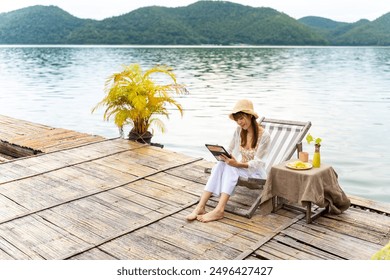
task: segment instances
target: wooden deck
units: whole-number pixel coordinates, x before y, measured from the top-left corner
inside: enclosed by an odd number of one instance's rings
[[[60,128],[54,128],[49,126],[38,124],[1,115],[0,116],[0,163],[9,159],[28,156],[44,152],[44,153],[49,152],[66,149],[72,147],[103,140],[104,138],[102,137]]]
[[[121,139],[105,139],[93,136],[80,142],[76,137],[63,148],[59,139],[58,147],[53,140],[47,149],[42,148],[49,141],[35,140],[33,134],[28,134],[36,128],[29,128],[21,135],[35,143],[33,147],[22,141],[20,146],[41,150],[39,154],[3,161],[0,166],[0,259],[121,259],[159,259],[213,259],[218,260],[229,259],[368,259],[390,240],[390,205],[351,196],[354,206],[339,216],[326,215],[317,219],[311,224],[306,224],[303,213],[283,209],[266,216],[255,215],[251,220],[229,213],[220,221],[204,224],[197,221],[188,222],[184,219],[197,202],[208,176],[203,170],[213,164],[200,158],[194,158],[164,149],[140,144]],[[21,134],[25,129],[20,122],[1,127],[0,140],[6,134],[5,140],[11,144],[11,139],[18,139],[13,133]],[[250,196],[247,191],[238,190],[230,203],[240,203],[242,196]],[[14,131],[4,129],[11,126]]]

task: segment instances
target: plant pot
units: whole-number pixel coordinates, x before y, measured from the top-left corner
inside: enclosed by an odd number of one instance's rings
[[[150,144],[151,142],[151,138],[154,136],[148,131],[147,131],[142,134],[141,135],[136,132],[132,130],[129,133],[129,140],[130,140],[145,144]]]

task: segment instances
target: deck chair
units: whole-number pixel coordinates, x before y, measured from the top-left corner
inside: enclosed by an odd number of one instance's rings
[[[311,126],[311,122],[302,122],[282,120],[262,118],[259,121],[260,125],[270,133],[271,140],[269,153],[265,164],[267,174],[273,165],[275,165],[287,160],[290,160],[296,150],[298,152],[302,150],[302,141]],[[249,208],[245,209],[240,207],[228,205],[225,210],[244,217],[251,218],[259,206],[263,187],[266,181],[265,179],[247,178],[241,178],[240,176],[236,187],[245,187],[258,190],[254,201]],[[212,200],[211,204],[216,204]]]

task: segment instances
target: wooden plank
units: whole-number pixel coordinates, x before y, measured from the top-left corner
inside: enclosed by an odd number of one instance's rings
[[[382,212],[388,214],[389,217],[390,215],[390,203],[386,203],[370,200],[363,198],[351,195],[348,195],[348,197],[351,201],[351,204],[355,205],[360,206],[364,209],[365,208],[380,212]]]
[[[77,201],[44,211],[38,214],[47,220],[75,236],[88,242],[88,244],[93,244],[115,235],[129,228],[136,228],[143,222],[148,219],[147,217],[134,211],[130,207],[116,208],[117,204],[111,206],[106,203],[101,203],[96,197],[92,197],[78,201]],[[141,210],[142,207],[138,205],[138,210]],[[94,211],[90,211],[90,209],[94,209]]]
[[[146,180],[141,180],[133,183],[127,186],[130,190],[137,193],[151,198],[173,206],[177,206],[187,204],[195,199],[187,194],[187,193],[177,189],[159,184]]]
[[[30,259],[30,257],[21,251],[21,250],[10,243],[2,237],[0,235],[0,260],[26,260]],[[0,232],[1,234],[1,229]]]
[[[96,242],[103,239],[102,233],[95,229],[87,219],[82,211],[86,211],[86,210],[73,203],[67,203],[69,204],[62,205],[58,207],[49,209],[38,213],[37,215],[60,228],[65,231],[81,239],[86,242],[91,243]]]
[[[303,260],[316,259],[337,260],[341,260],[342,258],[333,254],[324,251],[320,248],[318,248],[302,243],[297,240],[282,234],[278,234],[274,238],[268,245],[272,247],[276,243],[283,244],[284,248],[283,251],[289,250],[292,257]],[[301,252],[305,252],[307,254],[302,256]],[[260,249],[265,250],[264,246]]]
[[[45,199],[53,202],[47,206],[50,206],[60,204],[88,194],[92,192],[100,191],[100,187],[92,188],[93,184],[97,184],[96,180],[89,180],[90,184],[77,184],[85,177],[78,177],[77,180],[68,181],[59,177],[62,173],[61,170],[28,179],[28,180],[33,187],[37,185],[42,186],[40,189],[33,190],[37,193],[39,191],[40,196]]]
[[[45,133],[41,133],[38,135],[31,135],[31,139],[16,139],[14,138],[11,140],[17,142],[29,147],[35,147],[40,150],[44,152],[51,152],[60,150],[72,147],[76,147],[84,144],[98,142],[104,139],[103,137],[78,133],[73,131],[58,129],[53,130]]]
[[[27,129],[24,131],[39,130],[45,130],[50,129],[50,127],[40,124],[30,122],[22,120],[9,117],[8,116],[0,115],[0,123],[2,126],[1,134],[0,135],[6,134],[10,131],[13,132],[12,135],[23,135],[25,134],[20,128],[22,127]]]
[[[105,244],[100,247],[106,251],[115,252],[116,257],[122,259],[212,259],[231,259],[231,257],[236,255],[240,252],[228,246],[214,242],[209,237],[213,235],[210,231],[207,237],[207,234],[197,235],[191,234],[191,231],[181,229],[180,232],[164,218],[164,224],[162,221],[152,224],[146,228],[143,228],[135,232],[130,235],[126,235],[109,243]],[[175,228],[176,230],[171,231]]]
[[[137,162],[135,162],[132,158],[128,158],[125,160],[120,160],[118,155],[114,155],[116,156],[109,156],[95,161],[97,164],[114,169],[118,171],[130,174],[137,177],[142,177],[157,172],[157,170],[148,166],[141,165]]]
[[[26,180],[9,183],[1,186],[1,194],[11,199],[16,203],[29,210],[40,209],[59,201],[49,196],[45,195],[43,191],[46,187],[43,183],[36,180]]]
[[[116,185],[118,186],[127,183],[132,182],[139,177],[133,174],[119,170],[113,166],[103,165],[99,159],[98,161],[88,162],[80,164],[71,168],[68,168],[64,170],[61,170],[61,174],[65,173],[71,176],[74,172],[74,175],[81,176],[81,178],[88,178],[85,183],[81,184],[88,189],[93,189],[89,187],[94,186],[95,189],[105,189],[110,188]],[[74,180],[79,181],[75,177]]]
[[[25,187],[16,189],[12,187],[16,182],[14,181],[3,185],[3,194],[7,195],[26,207],[31,211],[39,211],[39,205],[43,209],[48,207],[52,207],[58,204],[65,202],[69,199],[70,200],[77,199],[78,194],[79,195],[86,193],[84,189],[74,188],[74,186],[86,186],[87,189],[92,186],[96,186],[100,189],[94,190],[98,192],[101,191],[103,185],[103,189],[109,189],[118,187],[118,185],[113,184],[116,182],[115,178],[104,178],[102,181],[95,177],[95,170],[91,170],[91,173],[86,172],[86,174],[79,173],[77,177],[72,177],[73,185],[68,183],[67,181],[58,181],[57,176],[51,177],[54,174],[58,174],[67,170],[73,169],[72,173],[78,173],[74,166],[61,170],[57,170],[43,174],[22,179],[17,182]],[[34,199],[29,200],[23,199],[31,190],[38,192],[34,195]],[[70,196],[65,195],[61,196],[61,192],[66,194],[67,190],[70,194]],[[50,190],[46,190],[43,186],[50,187]],[[126,181],[124,182],[120,182],[119,186],[124,183],[129,183]],[[118,177],[123,178],[123,173]],[[82,194],[76,193],[81,190]],[[53,187],[51,181],[55,182]],[[80,184],[80,179],[84,181]],[[24,204],[27,200],[29,204]],[[110,173],[111,177],[114,174]],[[56,194],[57,191],[60,194]],[[63,200],[57,200],[61,198]]]
[[[115,258],[121,259],[152,260],[194,259],[196,257],[190,255],[187,251],[181,248],[178,248],[159,239],[155,232],[151,232],[147,229],[141,231],[137,231],[131,234],[124,236],[113,241],[102,245],[99,248],[105,251],[112,252]]]
[[[123,186],[125,187],[118,188],[111,191],[109,193],[124,199],[124,203],[126,203],[128,207],[132,208],[134,203],[134,211],[135,211],[152,219],[155,219],[161,216],[161,214],[166,215],[174,211],[175,207],[167,204],[163,201],[157,200],[152,197],[144,196],[132,191],[131,187]],[[140,205],[143,208],[139,208]]]
[[[314,224],[309,224],[299,223],[288,228],[282,231],[282,233],[303,243],[308,244],[316,248],[320,248],[326,252],[334,254],[341,257],[341,258],[353,260],[362,259],[370,259],[371,255],[380,249],[382,247],[367,241],[344,235]]]
[[[184,226],[185,221],[176,219],[172,217],[168,217],[156,223],[155,223],[144,229],[140,230],[139,234],[146,234],[157,238],[165,243],[170,245],[172,252],[165,252],[171,255],[179,255],[177,256],[183,255],[184,259],[193,258],[200,255],[204,254],[210,247],[210,240],[207,239],[207,237],[200,237],[196,234],[196,239],[193,233]],[[195,247],[194,240],[200,241],[198,240],[201,238],[203,242],[197,242]],[[181,229],[180,225],[183,226]]]
[[[124,189],[125,187],[102,193],[81,201],[77,201],[54,208],[43,212],[39,214],[47,220],[56,225],[89,242],[89,244],[110,236],[115,236],[118,232],[138,227],[142,223],[152,218],[153,219],[161,217],[161,208],[166,208],[164,203],[155,204],[153,198],[146,198],[140,195]],[[94,209],[94,211],[86,211],[86,209]]]
[[[304,214],[300,214],[294,218],[289,220],[273,230],[273,231],[262,237],[255,243],[249,248],[245,251],[243,252],[234,259],[238,260],[242,260],[245,259],[254,252],[260,248],[266,243],[283,230],[290,227],[292,225],[304,218]]]
[[[204,172],[205,165],[204,161],[201,161],[196,164],[194,164],[190,166],[185,166],[178,168],[173,169],[166,172],[167,173],[184,179],[196,182],[202,184],[206,184],[209,176],[211,175]]]
[[[13,173],[11,168],[7,168],[2,164],[0,164],[0,185],[4,184],[4,183],[12,181],[18,178],[20,175],[16,173]]]
[[[92,135],[60,128],[56,128],[21,120],[19,120],[4,116],[0,116],[0,123],[2,127],[2,131],[0,133],[0,139],[1,139],[17,146],[25,147],[40,151],[47,152],[55,151],[61,149],[78,146],[82,144],[91,143],[103,140],[104,138],[100,136]],[[17,156],[23,156],[22,154]]]
[[[42,153],[42,151],[37,149],[32,148],[28,146],[24,146],[23,144],[16,144],[3,140],[0,139],[0,153],[3,154],[16,158],[30,156]]]
[[[23,166],[24,165],[19,164],[20,161],[15,160],[17,161],[11,161],[3,163],[0,165],[0,169],[1,173],[6,175],[6,179],[7,177],[13,180],[23,177],[30,176],[35,174],[37,173],[30,169]],[[4,179],[1,183],[5,181]]]
[[[0,221],[5,220],[10,218],[21,214],[27,211],[27,209],[14,201],[13,201],[7,197],[0,195],[0,206],[1,204],[0,211]]]
[[[125,221],[124,224],[126,224],[130,217],[132,221],[128,224],[132,227],[137,217],[139,221],[145,220],[155,219],[163,215],[170,213],[174,208],[170,207],[168,212],[167,206],[166,208],[164,204],[155,203],[155,200],[147,197],[141,196],[135,192],[126,191],[125,195],[120,191],[125,189],[123,188],[119,188],[114,190],[98,194],[98,195],[91,197],[92,200],[110,209],[114,212],[118,212],[120,217],[124,216]],[[164,212],[159,210],[163,208],[166,209]]]
[[[277,228],[282,225],[291,220],[291,219],[282,216],[270,215],[263,216],[259,215],[255,215],[250,219],[229,213],[225,215],[229,218],[221,220],[222,223],[225,223],[236,228],[243,230],[243,234],[249,236],[253,234],[253,237],[257,240],[260,236],[264,236],[269,234]]]
[[[189,211],[185,210],[169,218],[160,221],[160,223],[168,227],[172,227],[171,230],[175,231],[175,244],[178,246],[189,247],[197,247],[200,251],[196,254],[205,254],[206,252],[213,243],[217,243],[226,247],[227,249],[241,252],[249,247],[253,242],[259,238],[259,235],[253,234],[246,234],[245,230],[241,230],[219,220],[217,227],[211,223],[205,224],[197,221],[187,222],[184,217],[189,214]],[[199,244],[208,245],[204,248],[199,248]],[[229,219],[228,216],[224,221]]]
[[[105,178],[100,179],[96,177],[96,173],[89,173],[80,172],[80,169],[76,167],[69,168],[55,171],[38,176],[4,184],[1,186],[0,193],[19,205],[24,207],[26,215],[31,211],[38,211],[45,208],[54,206],[80,197],[87,196],[106,189],[113,188],[126,183],[135,177],[124,176],[123,174],[119,174],[121,181],[115,179],[113,171]],[[15,212],[7,212],[7,219],[12,218],[12,215],[16,216],[20,215],[22,211]]]
[[[162,219],[175,214],[183,209],[190,207],[196,203],[197,202],[192,202],[182,207],[174,209],[171,213],[162,216],[154,220],[150,221],[144,222],[137,227],[135,228],[128,229],[106,239],[93,245],[84,247],[84,248],[77,253],[72,255],[65,255],[60,259],[68,259],[73,257],[77,254],[81,254],[89,250],[90,250],[119,239],[127,235],[134,234],[134,233],[155,223]]]
[[[336,232],[351,236],[377,244],[385,246],[390,238],[390,217],[362,210],[350,208],[341,215],[333,216],[335,215],[328,215],[317,220],[317,224],[325,227]]]
[[[24,136],[12,137],[12,141],[21,145],[28,146],[32,148],[39,147],[43,149],[47,146],[50,146],[50,143],[54,142],[55,143],[62,139],[64,140],[72,136],[76,136],[78,133],[74,131],[58,128],[49,129],[42,131],[38,131],[34,133],[30,133],[28,136],[22,135]],[[43,138],[47,141],[42,141]]]
[[[257,253],[253,253],[246,258],[245,260],[254,260],[258,261],[259,260],[284,260],[283,258],[279,257],[280,255],[278,251],[277,255],[270,253],[272,252],[266,251],[265,251],[260,248],[260,249],[255,252]]]
[[[6,236],[6,240],[23,253],[30,259],[55,259],[60,254],[64,252],[72,252],[79,246],[81,246],[86,243],[82,240],[75,237],[55,226],[34,215],[20,219],[4,224],[0,225],[0,238]],[[1,249],[8,253],[6,247]]]
[[[296,250],[293,248],[282,243],[272,240],[271,240],[261,247],[261,250],[258,250],[254,253],[260,256],[262,252],[266,252],[269,254],[274,256],[273,259],[294,260],[315,260],[322,259],[315,255],[311,254],[307,251],[303,250]]]
[[[25,159],[20,161],[12,161],[4,163],[0,166],[0,170],[1,170],[7,175],[0,178],[0,184],[8,181],[15,180],[23,179],[32,176],[40,175],[42,173],[49,172],[61,168],[66,168],[73,165],[80,164],[85,162],[103,158],[112,154],[112,150],[109,155],[107,155],[101,153],[97,153],[92,156],[89,152],[90,147],[85,147],[81,148],[77,148],[73,149],[71,155],[67,150],[68,154],[66,156],[62,156],[62,152],[57,153],[45,154],[41,156],[30,158]],[[88,156],[84,157],[80,157],[81,152],[87,153],[88,151]],[[115,150],[114,155],[118,153],[125,152],[126,150],[116,151]],[[101,146],[97,143],[98,148]],[[72,154],[76,156],[72,157]]]
[[[139,149],[143,147],[141,144],[135,142],[129,141],[122,139],[108,139],[108,140],[90,144],[70,149],[68,150],[71,151],[82,152],[87,156],[90,154],[94,154],[102,156],[103,155],[108,155],[131,150],[135,149]]]
[[[102,251],[101,249],[97,249],[95,248],[84,253],[76,256],[70,259],[71,260],[117,260],[111,253]]]
[[[177,177],[165,172],[161,172],[147,177],[147,180],[157,183],[162,185],[169,186],[174,189],[176,189],[187,193],[190,195],[200,196],[203,191],[204,186],[205,185],[194,182],[178,177]],[[190,166],[193,165],[192,163]]]

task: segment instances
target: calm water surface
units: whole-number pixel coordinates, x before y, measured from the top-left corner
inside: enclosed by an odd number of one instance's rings
[[[145,67],[166,63],[174,68],[179,81],[187,85],[191,94],[177,98],[186,110],[182,119],[173,109],[169,120],[165,120],[167,131],[164,135],[156,131],[153,142],[164,144],[166,149],[212,160],[204,146],[204,142],[226,144],[236,125],[226,117],[237,99],[246,98],[253,100],[258,114],[268,117],[312,122],[311,134],[324,140],[321,149],[322,161],[332,165],[338,173],[341,186],[347,193],[390,203],[390,153],[387,147],[390,139],[390,48],[298,47],[225,48],[209,47],[111,47],[65,46],[0,46],[0,114],[53,126],[109,137],[118,137],[118,131],[114,124],[102,121],[102,111],[91,114],[92,107],[103,98],[104,82],[109,75],[120,70],[122,64],[139,63]],[[304,149],[312,153],[315,148],[305,144]]]

